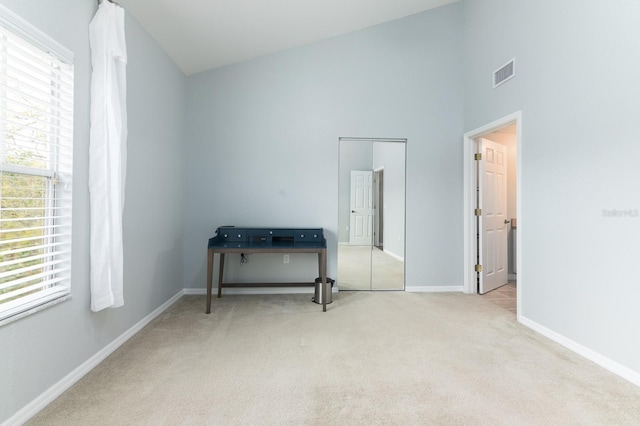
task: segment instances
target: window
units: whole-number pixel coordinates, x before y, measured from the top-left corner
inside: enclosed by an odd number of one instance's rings
[[[0,321],[13,317],[70,295],[71,250],[73,101],[73,58],[70,52],[0,5]]]

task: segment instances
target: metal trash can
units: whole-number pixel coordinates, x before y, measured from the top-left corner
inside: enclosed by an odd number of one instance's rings
[[[318,304],[323,304],[322,283],[322,279],[323,278],[319,277],[315,279],[315,294],[311,301]],[[332,290],[335,280],[326,277],[327,285],[330,285],[328,292],[326,303],[328,304],[332,303]]]

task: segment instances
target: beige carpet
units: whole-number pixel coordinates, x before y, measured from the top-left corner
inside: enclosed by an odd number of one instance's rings
[[[512,313],[480,297],[460,294],[416,294],[401,292],[339,292],[325,314],[307,295],[229,296],[214,300],[211,315],[204,315],[205,299],[199,296],[184,297],[37,416],[33,425],[359,425],[382,424],[489,425],[640,425],[640,389],[516,323]]]

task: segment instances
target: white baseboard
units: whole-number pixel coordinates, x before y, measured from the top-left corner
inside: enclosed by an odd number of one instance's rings
[[[185,288],[184,291],[184,295],[189,295],[187,296],[194,295],[206,295],[206,289],[200,288]]]
[[[582,345],[543,326],[523,316],[519,316],[518,321],[528,327],[555,342],[597,364],[605,369],[640,387],[640,373],[622,365]]]
[[[278,294],[312,294],[315,292],[315,288],[311,286],[307,287],[261,287],[239,288],[223,288],[223,295],[252,295],[269,294],[273,295]],[[189,288],[184,290],[184,295],[206,295],[206,288]],[[338,293],[338,287],[334,284],[332,289],[332,293]],[[212,293],[217,294],[217,287]]]
[[[437,292],[463,292],[463,286],[406,286],[405,289],[406,292],[426,293]]]
[[[404,262],[404,257],[403,257],[385,249],[383,249],[383,252],[388,255],[402,262]]]
[[[58,397],[88,373],[123,344],[183,296],[185,290],[181,290],[169,300],[152,312],[106,346],[82,364],[12,416],[3,423],[2,426],[17,425],[21,425],[27,422]]]

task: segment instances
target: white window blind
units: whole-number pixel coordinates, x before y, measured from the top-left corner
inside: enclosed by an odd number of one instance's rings
[[[71,251],[73,103],[73,56],[65,49],[2,6],[0,12],[0,320],[20,314],[70,293]]]

